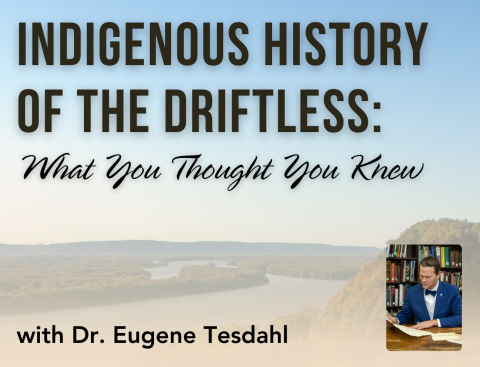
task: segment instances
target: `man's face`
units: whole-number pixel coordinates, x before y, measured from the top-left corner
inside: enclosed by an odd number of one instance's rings
[[[434,267],[426,267],[420,266],[420,271],[419,269],[421,283],[424,290],[427,289],[432,289],[436,286],[437,282],[440,277],[440,272],[436,275],[434,271]]]

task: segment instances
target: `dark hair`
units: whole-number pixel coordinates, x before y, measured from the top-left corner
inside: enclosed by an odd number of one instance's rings
[[[429,257],[425,257],[420,263],[420,266],[427,267],[434,267],[434,270],[435,274],[438,274],[440,270],[440,265],[441,267],[440,261],[436,258],[431,256],[427,256]]]

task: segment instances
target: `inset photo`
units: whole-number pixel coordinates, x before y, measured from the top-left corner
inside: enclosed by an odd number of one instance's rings
[[[386,346],[389,351],[457,351],[462,349],[462,247],[457,244],[448,245],[410,244],[389,244],[386,249]]]

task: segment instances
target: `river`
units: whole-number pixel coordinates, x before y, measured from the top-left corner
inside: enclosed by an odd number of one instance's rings
[[[177,309],[185,310],[188,325],[202,326],[206,323],[217,325],[227,325],[232,323],[245,324],[266,324],[278,316],[299,311],[303,305],[313,305],[321,309],[325,307],[329,299],[336,293],[340,291],[347,282],[342,280],[314,280],[273,275],[267,274],[268,284],[256,287],[205,294],[150,301],[141,303],[149,303],[149,307],[159,307],[167,313],[174,313]],[[175,276],[184,265],[205,265],[208,261],[175,261],[164,267],[148,269],[152,275],[152,279],[161,279]],[[225,267],[225,261],[215,261],[216,267]]]
[[[325,307],[330,298],[344,287],[347,281],[321,280],[314,280],[268,275],[269,283],[261,286],[211,293],[102,306],[37,313],[4,316],[0,318],[0,343],[3,347],[3,361],[9,361],[9,365],[27,366],[42,363],[50,365],[65,365],[65,360],[70,367],[79,367],[87,365],[110,366],[159,365],[160,361],[166,365],[199,365],[198,361],[203,359],[206,365],[211,365],[212,356],[218,357],[223,348],[210,347],[203,350],[202,344],[182,344],[156,345],[154,354],[144,349],[138,344],[114,344],[114,326],[124,326],[129,331],[183,331],[192,330],[203,336],[203,326],[228,327],[235,323],[246,327],[253,324],[265,327],[278,316],[299,311],[303,305],[313,305],[321,309]],[[34,331],[36,327],[53,329],[53,325],[64,334],[65,344],[35,344],[19,344],[16,331]],[[182,266],[195,264],[202,265],[207,262],[171,262],[167,267],[149,269],[154,279],[175,276]],[[91,332],[95,331],[99,333],[95,344],[72,344],[74,326],[82,326]],[[231,364],[233,353],[241,360],[246,350],[234,347],[226,352],[227,357],[221,365]],[[295,344],[282,344],[282,352],[287,355],[296,352]],[[185,363],[179,362],[179,356],[192,356],[192,361]],[[98,342],[99,338],[105,339],[105,345]],[[223,262],[216,262],[216,266],[224,266]]]
[[[134,325],[137,330],[148,330],[153,328],[167,330],[199,329],[206,325],[228,326],[235,323],[243,325],[248,324],[266,325],[278,316],[297,312],[305,305],[314,305],[320,309],[324,308],[332,296],[343,288],[348,281],[342,280],[313,280],[272,275],[267,275],[270,282],[261,286],[218,292],[102,306],[9,316],[0,318],[3,322],[7,321],[12,324],[29,326],[36,325],[41,319],[43,323],[50,324],[74,323],[80,325],[90,324],[117,325]],[[158,279],[175,276],[184,265],[204,265],[207,261],[176,261],[164,267],[148,269],[152,275],[152,279]],[[224,266],[224,262],[216,262],[216,266]]]

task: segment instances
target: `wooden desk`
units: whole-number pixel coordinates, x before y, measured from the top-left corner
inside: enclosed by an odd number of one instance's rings
[[[415,337],[406,334],[396,328],[391,328],[387,327],[386,336],[386,346],[389,351],[457,351],[461,350],[462,346],[461,344],[454,343],[446,341],[433,341],[431,336]],[[452,328],[441,328],[436,327],[423,330],[435,333],[445,333],[454,332],[458,334],[462,334],[462,327]],[[414,325],[405,325],[409,327]]]

